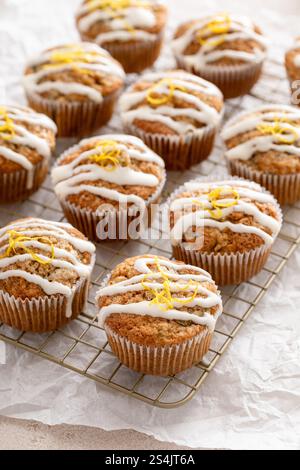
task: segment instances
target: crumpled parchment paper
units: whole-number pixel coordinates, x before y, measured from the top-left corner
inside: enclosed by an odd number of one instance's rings
[[[30,354],[0,342],[0,414],[17,418],[38,420],[51,425],[63,423],[88,425],[110,430],[133,428],[159,439],[193,447],[219,448],[300,449],[300,276],[300,251],[298,250],[249,319],[193,400],[181,408],[167,410],[157,409],[120,394]],[[25,103],[20,80],[25,61],[31,56],[45,48],[78,39],[73,20],[73,13],[79,0],[0,0],[0,98],[6,102]],[[166,2],[171,6],[173,23],[202,14],[207,8],[217,11],[232,7],[255,15],[254,0],[249,6],[233,1],[222,2],[191,0],[173,0]],[[286,47],[292,40],[293,35],[299,34],[296,17],[283,18],[269,11],[262,11],[260,2],[256,2],[259,10],[259,21],[270,36],[275,31],[277,42]],[[159,64],[166,66],[164,57]]]

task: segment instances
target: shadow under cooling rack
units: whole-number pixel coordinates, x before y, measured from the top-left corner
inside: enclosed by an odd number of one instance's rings
[[[104,276],[118,263],[128,257],[147,253],[171,257],[170,241],[156,238],[134,241],[107,242],[97,247],[97,259],[92,281],[92,285],[86,310],[79,318],[58,331],[41,335],[21,332],[0,324],[0,340],[32,353],[81,375],[152,405],[164,408],[172,408],[183,404],[193,397],[245,322],[300,243],[300,202],[294,206],[284,208],[284,226],[273,248],[272,253],[265,267],[259,274],[247,282],[237,286],[228,286],[223,291],[224,313],[219,319],[210,349],[203,362],[184,372],[173,377],[164,378],[147,376],[134,372],[123,366],[111,352],[104,331],[97,325],[94,302],[95,294]],[[236,113],[263,103],[268,96],[273,103],[289,103],[288,86],[284,79],[284,69],[276,58],[268,62],[267,72],[258,83],[251,94],[226,103],[226,119]],[[11,220],[29,215],[59,221],[63,221],[63,215],[48,178],[42,188],[27,201],[23,203],[0,207],[0,222],[2,226]],[[198,176],[210,176],[219,175],[226,172],[221,146],[218,141],[214,152],[208,160],[186,172],[169,172],[165,197],[178,185]],[[102,133],[111,133],[120,132],[120,125],[117,114],[110,124]]]

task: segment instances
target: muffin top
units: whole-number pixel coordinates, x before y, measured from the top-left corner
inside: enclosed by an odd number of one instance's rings
[[[31,217],[18,220],[0,229],[0,290],[19,299],[30,299],[61,294],[71,301],[77,282],[82,279],[88,279],[93,268],[95,248],[93,244],[86,239],[83,234],[70,225]],[[71,307],[67,312],[71,316]]]
[[[274,197],[258,184],[242,179],[232,179],[214,182],[205,182],[196,179],[187,183],[177,191],[171,199],[170,208],[171,242],[175,246],[179,244],[185,248],[205,253],[244,253],[261,246],[272,244],[280,230],[282,218],[280,209]]]
[[[53,121],[43,114],[39,114],[28,108],[16,106],[4,105],[0,107],[0,173],[11,173],[25,169],[28,173],[27,187],[31,189],[33,182],[34,166],[43,161],[49,160],[55,145],[55,136],[57,129]]]
[[[288,73],[291,80],[299,80],[300,78],[300,37],[298,37],[295,41],[294,46],[289,50],[287,52],[285,56],[285,62]]]
[[[110,43],[123,43],[154,40],[163,29],[166,23],[167,11],[166,7],[156,0],[85,0],[78,10],[77,17],[77,22],[78,28],[83,38],[91,40],[103,46]]]
[[[83,42],[76,44],[68,44],[49,49],[44,52],[29,63],[25,71],[24,84],[27,94],[36,94],[46,99],[64,101],[92,101],[97,103],[101,103],[103,98],[119,90],[123,85],[125,74],[123,68],[116,60],[111,57],[109,53],[95,44]]]
[[[147,132],[166,135],[179,135],[191,133],[198,129],[217,126],[222,119],[223,99],[221,91],[214,85],[201,78],[180,70],[145,74],[123,94],[120,100],[122,119],[125,125],[133,125]]]
[[[262,172],[280,175],[298,173],[300,172],[300,111],[298,108],[284,105],[267,105],[259,107],[255,111],[242,113],[230,120],[224,128],[221,134],[227,148],[225,155],[230,161],[238,161],[251,168]]]
[[[248,18],[224,13],[208,16],[198,20],[194,20],[181,24],[176,31],[172,46],[175,56],[184,59],[185,63],[191,66],[227,66],[244,64],[249,63],[258,63],[264,59],[266,51],[266,41],[263,37],[259,28]]]
[[[105,325],[118,334],[138,344],[161,346],[181,343],[191,338],[205,329],[213,331],[218,317],[222,311],[222,301],[216,286],[209,273],[199,268],[179,262],[169,260],[163,257],[155,257],[146,255],[127,259],[113,270],[107,284],[100,289],[97,295],[97,301],[100,308],[99,319],[101,327]]]
[[[144,144],[141,140],[135,137],[124,135],[105,135],[82,140],[80,144],[70,149],[62,155],[52,173],[52,178],[57,196],[61,199],[66,199],[77,206],[93,211],[103,208],[107,205],[113,209],[117,209],[122,205],[138,207],[144,209],[146,200],[154,196],[158,189],[164,182],[165,178],[164,161]]]

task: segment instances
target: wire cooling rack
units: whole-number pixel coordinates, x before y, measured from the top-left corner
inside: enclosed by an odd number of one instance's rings
[[[225,351],[300,243],[300,202],[294,206],[284,208],[284,223],[282,231],[263,270],[255,277],[241,285],[228,287],[223,290],[224,313],[219,319],[210,350],[201,363],[186,371],[173,377],[163,378],[147,376],[129,370],[118,361],[109,348],[104,331],[97,325],[94,298],[101,281],[112,268],[127,257],[147,253],[171,257],[170,241],[156,237],[134,241],[105,242],[97,247],[97,260],[86,310],[79,318],[60,330],[46,334],[40,335],[21,332],[0,324],[0,340],[32,353],[90,379],[150,404],[163,408],[171,408],[184,404],[193,397]],[[289,92],[284,69],[281,60],[283,56],[282,47],[274,45],[271,57],[265,67],[266,72],[250,95],[227,102],[225,120],[240,111],[252,108],[264,102],[289,103]],[[0,206],[0,222],[1,226],[16,218],[30,215],[63,222],[64,218],[48,177],[42,188],[27,201],[21,204]],[[165,197],[177,186],[195,177],[221,174],[226,172],[221,145],[218,141],[216,147],[211,157],[205,162],[183,173],[169,172]],[[120,133],[120,124],[116,115],[108,127],[101,132]],[[69,146],[72,142],[67,141],[59,143],[59,152]]]

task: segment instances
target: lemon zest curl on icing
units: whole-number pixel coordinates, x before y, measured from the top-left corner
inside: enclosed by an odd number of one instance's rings
[[[146,1],[140,0],[99,0],[96,2],[93,0],[88,0],[88,3],[92,5],[90,5],[90,10],[93,11],[97,9],[103,9],[108,10],[117,11],[121,9],[125,9],[131,7],[131,6],[136,7],[143,7],[148,8],[150,5],[150,3]]]
[[[285,123],[292,123],[286,118],[277,118],[274,120],[274,124],[263,123],[257,126],[257,130],[261,132],[266,135],[275,135],[280,143],[288,144],[292,145],[299,139],[299,135],[295,129],[288,127],[281,126],[280,124]]]
[[[19,248],[23,250],[32,257],[32,259],[43,265],[47,265],[51,263],[55,256],[54,246],[50,239],[46,237],[35,237],[25,236],[21,233],[14,230],[10,230],[7,232],[9,235],[9,245],[5,253],[0,256],[0,260],[6,257],[9,257],[12,252],[16,254],[16,250]],[[50,245],[51,249],[51,257],[48,261],[41,258],[31,249],[25,246],[23,243],[28,241],[37,241],[46,244]]]
[[[101,147],[102,152],[98,154],[90,155],[89,159],[105,169],[107,171],[113,171],[122,164],[120,160],[121,156],[121,150],[118,146],[118,142],[108,140],[99,142],[97,147]]]
[[[213,218],[217,220],[222,219],[223,215],[222,209],[232,207],[238,204],[238,200],[240,199],[239,192],[233,189],[228,190],[228,189],[223,187],[219,187],[211,191],[208,195],[208,202],[212,205],[213,209],[207,209],[211,216]],[[221,202],[219,197],[225,196],[223,195],[230,192],[233,196],[234,200],[230,202]],[[205,211],[205,203],[197,200],[193,200],[194,203],[201,206]]]
[[[174,96],[175,91],[178,90],[183,92],[187,92],[187,89],[185,87],[175,84],[174,81],[170,78],[164,78],[149,88],[147,94],[147,99],[148,103],[154,106],[160,106],[166,104],[172,100]],[[156,97],[152,95],[154,94],[158,94],[157,89],[163,85],[167,85],[168,87],[168,94],[163,95],[159,97]]]
[[[163,311],[174,309],[175,304],[180,304],[185,305],[191,303],[196,297],[198,293],[198,287],[195,288],[195,292],[191,296],[184,299],[177,298],[172,296],[170,285],[170,280],[167,272],[162,269],[160,264],[158,258],[155,258],[155,264],[157,268],[163,279],[162,289],[154,289],[148,286],[146,282],[151,274],[146,274],[144,279],[142,283],[143,288],[148,291],[153,295],[153,299],[151,300],[150,304],[154,305],[158,305],[159,309]],[[187,290],[190,285],[195,283],[193,281],[189,281],[186,285],[181,287],[181,291]]]
[[[6,110],[3,106],[0,109],[0,120],[4,119],[4,124],[0,125],[0,137],[4,140],[8,141],[14,138],[15,134],[14,122],[13,121],[8,115]]]
[[[216,47],[224,42],[226,38],[226,34],[228,34],[230,30],[231,26],[231,19],[228,14],[224,13],[217,16],[204,27],[197,32],[197,40],[201,46],[207,45],[212,47]],[[215,39],[211,39],[210,37],[203,37],[212,33],[221,36]]]

